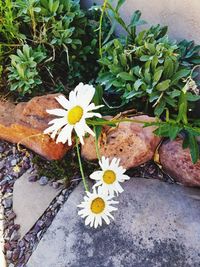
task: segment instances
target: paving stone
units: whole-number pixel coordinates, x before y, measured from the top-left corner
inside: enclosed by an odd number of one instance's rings
[[[29,176],[34,175],[27,172],[19,178],[14,184],[13,197],[13,209],[16,214],[15,224],[19,224],[20,228],[19,232],[22,237],[27,233],[48,207],[51,202],[58,194],[59,190],[56,190],[48,185],[42,186],[38,183],[29,183]]]
[[[191,189],[189,191],[183,187],[173,184],[168,184],[157,180],[140,179],[132,179],[124,185],[125,192],[119,196],[119,209],[115,214],[115,220],[109,226],[105,225],[101,228],[93,229],[85,226],[83,220],[77,214],[77,206],[83,198],[83,186],[81,184],[74,190],[57,215],[28,262],[27,267],[92,267],[162,267],[166,266],[175,267],[199,267],[200,263],[200,211],[199,207],[200,201],[194,198],[200,195],[200,191]]]

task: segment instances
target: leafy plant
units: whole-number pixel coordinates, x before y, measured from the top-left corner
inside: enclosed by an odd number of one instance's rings
[[[33,50],[30,46],[26,45],[24,45],[22,50],[18,49],[17,50],[17,55],[12,55],[10,56],[11,60],[11,66],[7,69],[9,70],[8,81],[11,83],[10,88],[11,91],[18,91],[20,95],[24,95],[31,92],[40,84],[42,83],[37,68],[38,70],[38,64],[42,62],[45,59],[46,55],[40,49],[40,48]]]
[[[200,45],[195,45],[194,41],[192,41],[182,40],[182,41],[178,43],[178,47],[179,59],[181,65],[186,66],[192,66],[200,64],[200,55],[199,57],[200,51]]]
[[[95,81],[99,68],[97,61],[99,55],[98,48],[98,33],[96,30],[98,26],[100,14],[99,10],[94,8],[86,12],[80,8],[79,1],[67,0],[6,0],[6,6],[0,4],[0,17],[5,23],[0,25],[0,38],[2,41],[0,51],[0,63],[4,78],[10,82],[2,86],[7,86],[12,91],[20,92],[20,96],[27,96],[27,94],[40,94],[42,90],[37,84],[42,82],[42,87],[49,91],[58,91],[60,87],[62,92],[68,93],[69,89],[80,82]],[[10,55],[18,57],[17,50],[22,50],[24,45],[29,46],[33,50],[46,55],[45,61],[33,68],[31,67],[31,71],[25,71],[25,62],[19,69],[19,62],[16,63],[14,59],[8,60]],[[104,23],[109,20],[104,20],[103,23],[104,28],[107,34],[110,23]],[[33,76],[35,81],[32,85]],[[30,81],[26,82],[29,77]],[[20,88],[16,89],[19,84]]]
[[[102,67],[97,80],[104,88],[106,93],[112,95],[114,94],[121,98],[121,106],[130,105],[138,106],[138,99],[140,99],[139,109],[147,111],[153,110],[156,116],[161,116],[166,108],[170,109],[172,112],[178,110],[178,99],[181,93],[181,89],[184,84],[183,79],[189,75],[194,64],[194,57],[191,64],[189,64],[190,59],[189,54],[200,60],[200,56],[197,56],[197,46],[193,51],[186,52],[186,48],[183,52],[184,43],[178,45],[170,41],[167,34],[167,27],[153,26],[136,34],[136,26],[146,23],[140,19],[141,15],[140,11],[135,11],[129,25],[127,26],[119,14],[119,8],[124,1],[119,1],[115,9],[108,3],[107,7],[109,16],[111,11],[111,18],[115,18],[118,23],[126,30],[128,36],[120,38],[116,38],[107,43],[101,48],[102,52],[102,57],[99,61]],[[188,61],[188,65],[183,63]]]
[[[200,154],[199,153],[199,145],[198,145],[196,137],[200,135],[200,121],[194,119],[192,120],[188,118],[188,100],[187,93],[190,89],[190,86],[192,78],[188,76],[188,78],[185,85],[181,91],[179,98],[178,108],[178,112],[176,116],[172,116],[175,118],[171,118],[170,119],[168,110],[167,109],[166,116],[166,120],[164,121],[159,121],[151,123],[146,123],[145,127],[146,126],[154,125],[158,127],[155,131],[155,134],[159,136],[166,137],[170,138],[172,140],[177,139],[178,135],[182,135],[184,139],[183,144],[183,148],[185,148],[189,147],[191,155],[192,161],[194,163],[196,163],[199,158]]]

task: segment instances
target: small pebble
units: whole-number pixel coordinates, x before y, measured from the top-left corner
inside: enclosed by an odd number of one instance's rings
[[[20,247],[21,248],[25,246],[25,244],[24,240],[20,240],[18,243]]]
[[[24,253],[25,248],[23,248],[20,250],[19,259],[21,259]]]
[[[44,224],[44,221],[40,220],[36,223],[37,227],[38,225],[41,229]]]
[[[6,251],[11,249],[11,247],[9,243],[10,242],[6,242],[4,245],[4,248]]]
[[[16,230],[19,230],[20,229],[20,225],[18,224],[14,224],[13,228]]]
[[[11,162],[11,166],[15,166],[18,162],[18,160],[17,159],[13,159]]]
[[[13,212],[12,212],[8,215],[8,219],[9,221],[14,219],[16,216],[17,215]]]
[[[17,147],[13,146],[12,151],[12,152],[15,156],[16,152],[16,148]]]
[[[2,145],[0,145],[0,153],[3,153],[5,149],[6,148]]]
[[[52,185],[53,188],[56,189],[59,187],[59,183],[55,182],[53,182]]]
[[[14,230],[10,238],[11,241],[17,241],[20,237],[19,233],[15,230]]]
[[[27,162],[23,162],[22,167],[22,168],[26,170],[27,169],[29,168],[29,164]]]
[[[36,182],[37,180],[37,176],[35,175],[31,175],[30,177],[29,175],[29,179],[28,177],[29,182]]]
[[[16,249],[14,249],[12,257],[12,260],[15,261],[19,258],[20,251],[17,247]]]
[[[9,198],[4,199],[2,202],[4,206],[5,209],[10,208],[12,207],[12,203],[13,203],[12,197],[7,197]]]
[[[39,184],[43,186],[48,184],[48,178],[46,176],[42,176],[39,180]]]
[[[12,257],[12,251],[8,250],[6,253],[6,256],[9,261]]]
[[[5,159],[1,161],[0,162],[0,170],[2,170],[4,168],[5,164]]]
[[[13,179],[12,176],[8,175],[7,175],[3,178],[7,181],[9,181]]]
[[[64,196],[62,195],[61,194],[58,198],[57,202],[60,204],[62,204],[64,201]]]

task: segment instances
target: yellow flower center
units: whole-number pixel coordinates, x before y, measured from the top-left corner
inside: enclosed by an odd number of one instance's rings
[[[114,171],[110,170],[106,170],[103,175],[103,180],[106,184],[110,184],[114,183],[116,179],[116,175]]]
[[[100,214],[105,208],[105,202],[102,198],[98,197],[92,201],[91,206],[91,208],[90,206],[92,212],[96,214]]]
[[[83,110],[80,106],[76,106],[74,107],[68,111],[68,123],[72,125],[73,125],[80,121],[83,115]]]

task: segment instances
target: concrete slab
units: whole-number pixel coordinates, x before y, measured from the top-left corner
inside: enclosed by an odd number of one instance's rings
[[[13,196],[13,209],[16,214],[15,224],[21,225],[19,231],[21,238],[30,230],[35,223],[41,216],[48,207],[52,200],[55,198],[59,191],[54,189],[48,185],[42,186],[37,182],[32,183],[28,181],[29,176],[31,176],[34,174],[30,174],[28,171],[23,175],[16,181],[14,185]]]
[[[77,206],[83,198],[83,187],[81,183],[73,192],[58,214],[44,236],[28,262],[27,267],[124,267],[162,267],[166,266],[175,267],[194,267],[200,266],[200,202],[194,196],[200,193],[198,190],[193,193],[178,185],[172,185],[156,180],[139,179],[132,179],[124,185],[125,192],[118,197],[120,202],[119,209],[115,214],[115,221],[108,226],[106,225],[96,230],[85,226],[83,221],[77,214]]]

